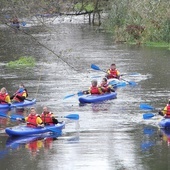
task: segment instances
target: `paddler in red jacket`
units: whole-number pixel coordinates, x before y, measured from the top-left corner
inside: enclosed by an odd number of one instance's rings
[[[114,78],[119,79],[120,77],[120,72],[117,70],[116,66],[117,65],[113,63],[112,65],[111,63],[110,69],[107,70],[107,74],[104,76],[108,79]]]
[[[106,93],[115,92],[114,88],[112,87],[114,86],[109,85],[107,82],[107,78],[104,77],[102,80],[102,82],[100,86],[99,87],[101,88],[102,92]]]
[[[27,91],[24,85],[21,83],[19,86],[19,88],[11,97],[13,103],[19,102],[23,102],[28,95]]]
[[[98,85],[97,80],[92,80],[91,83],[91,88],[90,86],[89,90],[85,91],[82,92],[85,94],[92,94],[90,95],[97,94],[103,94],[103,93],[100,87],[98,87],[97,83]]]
[[[42,120],[45,125],[51,125],[59,123],[58,122],[57,118],[56,120],[52,112],[49,111],[47,106],[44,106],[43,109],[43,113],[42,111],[41,118]]]
[[[26,122],[28,127],[34,127],[32,128],[39,127],[44,127],[43,121],[42,120],[40,116],[40,114],[39,116],[36,112],[36,109],[32,107],[30,110],[30,114],[26,117],[21,119],[22,118],[16,118],[16,120],[25,121]]]
[[[0,91],[0,104],[11,104],[11,102],[9,94],[8,95],[7,91],[5,87],[2,87]]]
[[[159,114],[165,117],[166,118],[170,118],[170,98],[168,102],[168,103],[161,112],[160,110],[159,113]]]

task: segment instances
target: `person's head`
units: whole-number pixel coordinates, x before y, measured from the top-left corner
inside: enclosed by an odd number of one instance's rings
[[[116,69],[116,64],[112,63],[114,64],[111,64],[110,68],[113,70]]]
[[[105,76],[102,80],[102,84],[107,84],[107,78]]]
[[[91,83],[93,87],[96,87],[97,85],[97,80],[92,80]]]
[[[23,88],[24,90],[25,87],[23,83],[20,83],[19,86],[19,88]]]
[[[33,107],[30,108],[30,113],[31,115],[35,115],[36,113],[36,109]]]
[[[43,108],[43,113],[46,114],[49,112],[48,109],[47,105],[46,107],[45,105]]]
[[[4,94],[7,92],[6,88],[4,87],[1,88],[1,93]]]

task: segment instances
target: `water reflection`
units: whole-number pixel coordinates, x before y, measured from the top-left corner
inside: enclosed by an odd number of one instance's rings
[[[144,126],[143,131],[143,139],[141,143],[141,147],[142,151],[145,151],[150,150],[154,145],[155,147],[156,142],[154,138],[152,137],[156,131],[155,127],[149,126]]]
[[[56,138],[60,136],[58,136],[54,134],[43,134],[45,135],[32,136],[16,137],[9,137],[6,142],[6,147],[11,149],[14,150],[18,150],[24,146],[31,154],[31,155],[35,157],[39,153],[40,149],[44,148],[44,150],[48,150],[51,149],[53,141],[58,139]]]

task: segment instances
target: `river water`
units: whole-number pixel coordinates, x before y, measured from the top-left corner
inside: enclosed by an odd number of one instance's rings
[[[18,125],[19,123],[5,118],[1,118],[0,151],[0,162],[2,170],[21,169],[25,170],[30,169],[40,170],[44,169],[81,170],[129,170],[133,169],[138,170],[166,170],[170,169],[170,148],[167,136],[162,134],[157,125],[161,117],[156,116],[148,120],[143,119],[143,114],[151,111],[143,110],[139,108],[141,103],[146,103],[157,109],[151,112],[156,113],[158,109],[163,108],[169,98],[170,86],[169,73],[170,59],[169,61],[170,53],[167,49],[147,47],[138,47],[133,45],[115,44],[112,36],[85,23],[72,19],[65,20],[60,18],[60,21],[54,21],[46,27],[39,26],[29,27],[23,29],[27,34],[22,32],[16,33],[7,28],[1,27],[3,33],[1,45],[0,60],[0,86],[5,86],[10,94],[14,92],[21,81],[25,84],[29,92],[29,98],[36,98],[37,102],[35,106],[40,114],[43,106],[47,105],[55,115],[63,116],[71,114],[79,114],[80,118],[79,121],[64,119],[67,123],[62,136],[57,138],[53,137],[49,138],[40,138],[36,140],[27,139],[21,142],[14,143],[4,132],[5,127]],[[137,83],[137,86],[128,85],[117,89],[117,99],[97,104],[89,104],[84,106],[80,106],[78,100],[77,92],[81,90],[86,90],[90,85],[93,76],[104,76],[103,71],[94,71],[89,67],[93,63],[105,70],[109,67],[111,63],[116,63],[117,67],[121,73],[127,73],[123,78],[128,81],[133,81]],[[37,65],[33,68],[24,68],[12,69],[7,67],[5,63],[17,59],[21,56],[35,56]],[[18,113],[17,108],[8,112],[9,115]],[[74,96],[63,100],[64,97],[71,94],[75,94]],[[54,52],[54,53],[39,45],[41,43]],[[30,35],[34,36],[39,42],[37,43]],[[60,57],[67,62],[65,63],[58,58]],[[100,82],[102,78],[96,78]],[[28,108],[26,108],[25,114],[27,114]],[[68,62],[73,68],[66,64]],[[133,75],[134,72],[139,74]],[[23,114],[22,110],[19,114]]]

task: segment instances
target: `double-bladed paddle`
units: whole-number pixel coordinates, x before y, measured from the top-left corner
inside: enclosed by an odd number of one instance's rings
[[[16,115],[18,114],[12,115],[10,116],[5,114],[5,113],[0,112],[0,117],[4,117],[9,118],[13,120],[17,120],[17,118],[25,118],[21,115]]]
[[[156,110],[153,106],[143,103],[140,104],[140,109],[147,110]],[[150,113],[146,113],[144,114],[143,115],[143,119],[149,119],[159,114]],[[160,113],[159,115],[161,115]]]
[[[64,97],[63,99],[66,99],[72,97],[76,95],[81,96],[84,94],[82,91],[80,91],[74,94],[71,94]]]
[[[105,73],[107,73],[107,72],[101,69],[96,65],[95,64],[91,64],[91,68],[95,70],[101,71]],[[132,86],[136,85],[136,82],[131,81],[127,81],[127,80],[121,78],[122,80],[126,82],[130,85],[134,85]]]
[[[54,116],[57,118],[64,118],[76,120],[79,120],[79,115],[77,114],[70,114],[66,116]]]

